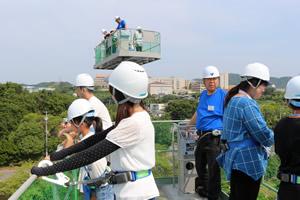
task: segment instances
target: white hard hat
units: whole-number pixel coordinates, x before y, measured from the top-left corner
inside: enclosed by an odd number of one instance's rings
[[[111,74],[109,78],[109,85],[118,90],[124,94],[130,97],[137,99],[142,99],[147,97],[148,95],[148,76],[144,68],[138,64],[134,62],[128,61],[123,61],[117,66]]]
[[[120,19],[122,19],[118,16],[115,16],[115,20]]]
[[[142,27],[141,26],[137,26],[136,29],[138,30],[142,30]]]
[[[68,111],[68,121],[70,121],[75,118],[81,116],[91,117],[94,116],[94,108],[93,110],[92,106],[88,100],[84,99],[80,98],[82,99],[77,99],[73,101],[71,105],[69,106]]]
[[[76,83],[75,86],[78,87],[94,87],[94,82],[93,78],[88,74],[85,73],[77,75],[76,79]]]
[[[265,65],[260,63],[251,63],[246,66],[244,70],[245,70],[243,75],[241,76],[244,77],[251,77],[261,79],[261,80],[269,82],[270,80],[269,68]]]
[[[107,30],[106,29],[102,29],[102,33],[105,34],[107,33]]]
[[[284,96],[285,98],[290,100],[289,103],[297,107],[300,107],[300,102],[298,101],[293,101],[296,100],[300,100],[300,75],[298,76],[296,76],[289,80],[287,84],[285,94]]]
[[[218,67],[212,66],[208,66],[204,68],[203,74],[203,78],[215,78],[220,76],[219,71],[217,68]]]

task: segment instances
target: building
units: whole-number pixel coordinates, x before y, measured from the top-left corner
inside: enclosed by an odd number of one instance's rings
[[[173,94],[173,92],[172,85],[167,83],[161,82],[155,81],[157,82],[151,82],[149,85],[149,91],[150,95],[166,95]]]
[[[220,76],[220,87],[226,90],[228,90],[230,88],[229,85],[229,74],[227,73],[221,73]]]
[[[54,91],[55,89],[56,88],[46,87],[38,87],[31,85],[27,85],[23,86],[23,89],[26,89],[30,93],[42,91],[44,90],[45,91]]]
[[[187,93],[187,91],[189,88],[190,81],[188,80],[186,80],[182,78],[172,77],[172,84],[174,92],[174,93],[178,94],[182,93],[181,94]]]
[[[108,79],[109,75],[107,74],[96,74],[95,81],[94,79],[95,85],[95,87],[97,87],[102,90],[108,90],[109,87],[107,79]]]
[[[205,87],[202,82],[202,79],[193,79],[190,83],[190,87],[191,91],[196,92],[200,92],[205,89]]]
[[[171,85],[172,89],[172,93],[178,94],[179,93],[187,93],[187,91],[189,87],[190,81],[186,80],[182,78],[176,77],[151,77],[150,76],[149,81],[150,84],[155,82],[156,83],[163,83],[167,85]]]
[[[163,115],[166,105],[167,104],[150,104],[150,113],[154,116],[156,116],[161,117]]]

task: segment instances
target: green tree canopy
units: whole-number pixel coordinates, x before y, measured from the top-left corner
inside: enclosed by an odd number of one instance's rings
[[[181,120],[191,118],[195,111],[196,110],[197,102],[196,100],[172,100],[174,101],[169,102],[165,110],[166,112],[170,113],[171,119],[175,120]]]

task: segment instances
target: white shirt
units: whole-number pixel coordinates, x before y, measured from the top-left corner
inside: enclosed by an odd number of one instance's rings
[[[84,167],[81,167],[80,170],[78,179],[79,181],[84,180],[84,178],[88,176],[92,179],[98,178],[98,177],[102,176],[107,168],[107,161],[105,157],[101,159],[97,161],[96,161],[91,164]],[[89,132],[88,134],[83,137],[80,141],[82,141],[95,134],[93,133],[95,132]],[[79,187],[82,193],[82,185],[79,185]]]
[[[136,44],[141,46],[143,43],[143,33],[139,31],[135,31],[133,38],[135,43],[136,43]]]
[[[121,147],[116,151],[111,154],[112,170],[115,171],[133,171],[148,170],[155,166],[155,157],[154,128],[149,115],[146,111],[134,113],[131,117],[121,120],[117,127],[114,129],[107,135],[106,139],[115,144]],[[117,199],[128,200],[141,200],[148,199],[159,196],[159,192],[156,185],[153,175],[151,175],[137,180],[133,182],[128,182],[124,184],[118,184],[114,185],[114,189]]]
[[[106,107],[97,97],[93,96],[88,100],[90,102],[92,106],[95,111],[97,117],[101,118],[103,127],[103,131],[104,130],[112,126],[112,122],[107,108]]]

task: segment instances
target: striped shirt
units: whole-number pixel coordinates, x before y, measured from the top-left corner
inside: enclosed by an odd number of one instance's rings
[[[230,145],[230,142],[237,142],[252,139],[257,145],[247,146],[243,148],[237,147],[232,148],[220,154],[217,159],[219,163],[224,169],[228,180],[230,180],[232,168],[241,171],[256,180],[262,177],[267,167],[267,153],[265,149],[266,147],[270,147],[274,142],[274,135],[272,130],[268,128],[266,123],[261,113],[257,102],[249,97],[240,97],[234,96],[229,102],[224,111],[223,120],[223,132],[221,139],[227,141]]]

